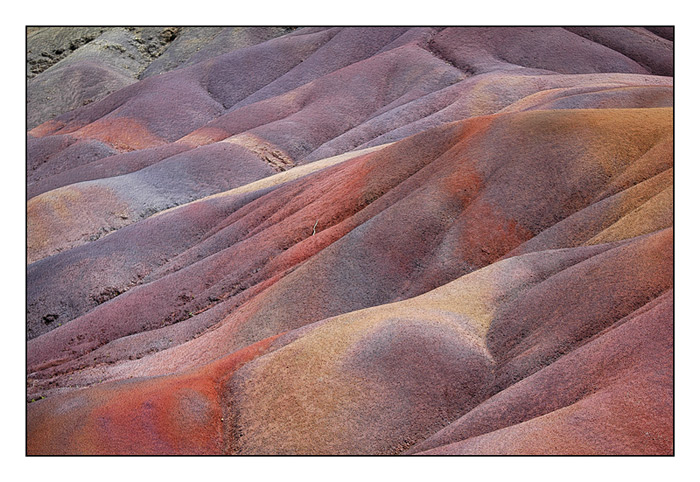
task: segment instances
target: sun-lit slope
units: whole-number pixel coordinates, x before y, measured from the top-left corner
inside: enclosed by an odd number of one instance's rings
[[[145,353],[138,343],[124,345],[119,338],[161,328],[148,336],[158,339],[156,351],[173,345],[173,333],[191,326],[195,333],[218,322],[220,326],[206,335],[156,355],[125,370],[162,373],[214,359],[262,339],[330,316],[419,295],[497,260],[529,240],[535,240],[581,212],[595,208],[600,194],[637,165],[648,161],[645,155],[668,138],[671,127],[671,109],[536,111],[472,119],[433,130],[285,184],[252,200],[222,197],[194,203],[153,218],[154,225],[165,216],[191,226],[196,244],[183,245],[180,237],[163,255],[167,263],[151,261],[138,285],[28,343],[29,372],[59,364],[38,378],[52,376],[103,361],[113,362]],[[642,206],[672,181],[669,175],[658,179],[652,174],[649,181],[630,188],[608,202],[597,231],[576,237],[565,229],[555,243],[539,245],[538,250],[556,248],[571,235],[569,246],[583,245]],[[641,229],[636,225],[628,237],[671,226],[672,218],[661,216],[655,225]],[[50,306],[59,309],[64,299],[30,305],[38,323]],[[108,289],[103,295],[105,301],[125,288],[122,280],[115,293]],[[144,248],[149,251],[148,238],[138,237]],[[205,229],[208,212],[216,215]],[[96,285],[90,294],[101,299]],[[76,315],[91,306],[83,303]],[[196,223],[187,221],[189,216],[198,216]],[[179,334],[174,345],[186,341]],[[85,268],[79,260],[73,269]],[[661,205],[672,200],[661,196]],[[568,180],[554,184],[553,178]],[[620,232],[614,239],[626,239]],[[108,246],[109,235],[101,245]]]
[[[338,116],[338,109],[327,109],[335,103],[319,93],[325,88],[332,99],[337,98],[336,90],[348,87],[342,75],[337,75],[342,87],[331,83],[326,87],[312,83],[304,89],[318,98],[297,113],[247,131],[247,119],[254,119],[256,123],[267,116],[261,109],[277,113],[284,111],[279,99],[252,106],[248,114],[238,111],[231,117],[239,127],[228,125],[226,130],[220,130],[226,115],[216,122],[218,127],[206,127],[192,135],[201,142],[201,133],[219,129],[221,141],[194,149],[178,143],[100,158],[90,162],[90,155],[82,151],[86,144],[76,143],[50,158],[50,162],[38,166],[36,173],[50,168],[58,172],[29,185],[32,207],[28,214],[36,226],[47,224],[52,237],[30,235],[29,260],[34,261],[69,247],[84,243],[116,228],[124,226],[153,212],[244,183],[294,165],[295,160],[312,150],[310,160],[323,153],[330,155],[364,145],[376,136],[384,140],[384,129],[377,131],[371,126],[397,126],[396,115],[407,113],[400,107],[365,123],[359,118],[361,125],[336,138],[329,130],[333,124],[323,112],[345,123],[353,121],[350,115]],[[566,89],[553,89],[546,92],[563,90],[564,104],[556,100],[542,103],[546,99],[526,97],[521,108],[517,103],[505,111],[556,108],[670,106],[672,102],[672,88],[668,86],[638,86],[575,94]],[[436,125],[482,111],[476,104],[485,102],[483,96],[475,91],[478,86],[462,89],[459,97],[441,117],[430,121]],[[42,218],[40,212],[67,197],[71,198],[76,211],[89,210],[96,214],[88,224],[79,219]],[[105,191],[119,199],[129,213],[122,221],[110,219],[111,201],[97,207],[88,191]],[[87,164],[61,170],[60,158],[75,165],[75,156],[87,158]],[[278,147],[303,141],[305,150],[291,153]],[[425,127],[424,121],[406,126],[399,137]],[[101,177],[92,182],[63,187],[47,193],[48,188]],[[325,137],[318,141],[313,141],[318,124],[324,126]],[[526,81],[521,95],[525,96],[533,87],[532,81]],[[488,112],[499,110],[502,100],[484,109]],[[357,109],[357,104],[342,97],[344,103]],[[105,145],[93,140],[90,149]],[[286,140],[275,137],[275,132],[283,132]],[[329,137],[334,140],[314,148]],[[572,79],[562,79],[556,85],[561,85]],[[30,142],[30,152],[34,152],[34,142]],[[501,98],[494,93],[488,99]],[[351,78],[362,79],[349,72]],[[382,75],[373,68],[373,74]]]
[[[306,330],[297,341],[240,369],[228,384],[231,450],[243,453],[398,453],[487,398],[553,362],[670,287],[671,233],[665,233],[616,248],[596,247],[601,254],[588,250],[589,259],[580,261],[584,248],[561,252],[545,252],[507,260],[489,267],[490,272],[469,275],[421,298],[345,315]],[[668,351],[659,351],[657,339],[649,352],[639,354],[637,372],[660,383],[666,398],[636,409],[628,403],[629,416],[646,418],[646,424],[632,425],[635,431],[660,428],[665,440],[657,440],[655,451],[670,451],[669,409],[658,422],[651,420],[657,407],[668,404],[668,384],[672,377]],[[599,269],[614,275],[638,256],[648,259],[643,276],[635,272],[617,277],[609,286],[600,286]],[[514,325],[512,312],[547,315],[548,324]],[[577,311],[567,313],[555,309],[559,306],[571,307],[561,297],[565,285],[568,296],[577,298]],[[583,394],[554,389],[546,391],[546,398],[568,397],[578,401]],[[666,322],[664,350],[671,346],[667,312],[656,324]],[[605,392],[587,404],[605,410]],[[582,377],[587,372],[569,368],[568,377]],[[503,350],[502,344],[512,345],[519,353]],[[644,373],[648,366],[657,368],[655,372]],[[590,297],[591,288],[602,294]],[[604,434],[611,428],[603,426],[598,429]],[[503,332],[504,325],[514,328]]]
[[[225,53],[164,74],[151,77],[30,130],[28,141],[28,196],[31,200],[28,256],[30,262],[91,241],[160,210],[235,187],[295,165],[401,139],[448,122],[481,115],[535,109],[670,107],[673,97],[671,77],[652,76],[624,55],[562,29],[434,28],[331,28],[305,29]],[[528,56],[521,52],[504,60],[490,48],[492,39],[517,38],[539,52]],[[74,220],[52,215],[56,206],[69,203],[78,214]],[[563,68],[568,54],[582,59],[575,70]],[[477,71],[464,66],[476,60],[489,66]],[[562,44],[541,41],[548,35],[562,36]]]
[[[265,352],[272,340],[265,340],[200,369],[184,375],[141,380],[127,380],[96,387],[89,392],[69,393],[30,404],[27,431],[27,454],[87,454],[96,455],[119,454],[183,454],[190,455],[223,453],[224,445],[220,399],[222,377]]]
[[[428,54],[420,58],[397,51],[389,57],[390,64],[374,74],[371,69],[387,61],[386,57],[373,60],[369,65],[356,67],[344,75],[332,75],[335,71],[355,62],[360,62],[390,42],[407,29],[336,29],[319,38],[324,31],[304,34],[302,30],[295,34],[249,49],[243,49],[236,55],[226,54],[188,69],[181,69],[148,82],[142,82],[133,89],[120,93],[121,99],[105,99],[106,108],[94,113],[81,109],[89,125],[76,132],[29,138],[29,164],[28,176],[30,196],[68,183],[125,173],[152,164],[153,159],[133,163],[134,152],[119,156],[108,149],[143,149],[148,153],[167,151],[161,146],[163,139],[140,127],[148,123],[148,117],[155,112],[156,116],[165,108],[170,116],[176,115],[180,124],[189,117],[205,113],[206,105],[196,104],[197,96],[188,96],[181,90],[188,87],[209,93],[212,82],[229,90],[221,95],[245,97],[246,93],[255,92],[260,102],[277,92],[277,97],[302,85],[329,75],[330,77],[305,90],[305,96],[316,101],[316,106],[325,102],[326,110],[349,102],[352,93],[361,115],[368,116],[386,96],[400,95],[409,87],[414,86],[416,92],[445,85],[451,81],[449,77],[439,78],[447,70],[457,70]],[[240,121],[242,132],[290,115],[302,107],[285,96],[252,109],[230,109]],[[278,50],[283,47],[294,50],[298,63],[285,76]],[[413,75],[413,84],[398,85],[400,76],[383,78],[379,76],[392,66],[404,70],[404,75]],[[387,92],[361,99],[362,86],[381,86],[391,87]],[[135,117],[126,120],[117,115],[133,102],[147,109],[134,109]],[[288,158],[293,145],[283,143],[272,148]],[[185,150],[193,147],[190,143],[171,147],[169,156]],[[245,83],[222,72],[223,70],[246,74]],[[269,90],[276,82],[264,84],[275,76],[280,74],[281,88]],[[253,148],[250,137],[231,141]],[[312,123],[318,131],[328,114]],[[264,53],[269,62],[264,63],[252,61]],[[111,162],[95,162],[108,155],[115,155]],[[72,166],[66,162],[67,147],[71,150]],[[191,132],[187,129],[174,138],[165,139],[169,142]],[[121,124],[124,138],[113,132]],[[348,75],[359,77],[346,86]],[[165,124],[165,128],[171,132],[176,125]],[[298,142],[307,142],[304,137],[295,136]],[[255,148],[256,154],[264,155],[261,149]],[[112,112],[116,102],[123,104]],[[421,76],[425,77],[425,85],[421,85]],[[344,122],[357,122],[353,117]],[[334,131],[327,129],[326,137]],[[183,105],[183,98],[190,104]],[[318,114],[318,109],[310,113]]]
[[[671,284],[672,233],[670,229],[619,243],[534,253],[501,261],[416,298],[341,315],[261,342],[181,375],[115,382],[30,403],[29,452],[38,453],[400,453],[438,432],[416,448],[443,445],[457,436],[470,437],[468,420],[484,433],[510,426],[519,451],[566,453],[635,453],[648,435],[652,441],[641,452],[666,453],[672,450],[668,401],[671,378],[669,295]],[[564,407],[597,414],[605,421],[582,438],[568,435],[556,421],[568,415]],[[570,445],[555,446],[549,438],[533,449],[518,422],[553,418],[551,430]],[[551,326],[525,323],[512,327],[513,315],[523,308],[551,319]],[[556,306],[569,306],[561,292],[577,299],[577,311],[559,311]],[[630,388],[646,403],[625,401]],[[639,258],[646,260],[639,269],[626,269]],[[507,419],[493,417],[494,411],[509,414]],[[606,415],[610,411],[624,413],[625,417]],[[602,278],[611,280],[608,286],[599,285]]]
[[[164,211],[90,243],[60,253],[31,264],[27,269],[28,289],[27,297],[28,337],[33,338],[87,312],[96,306],[143,282],[145,277],[169,260],[205,239],[217,225],[238,209],[284,184],[324,168],[385,147],[379,146],[299,166],[232,190],[219,193],[186,205]]]
[[[124,69],[131,85],[31,129],[27,146],[27,451],[39,454],[673,454],[673,229],[674,199],[673,28],[315,27],[298,29],[187,27],[155,59],[136,57]],[[91,59],[100,42],[89,43],[39,75],[57,82],[50,72]],[[112,37],[144,35],[139,30],[112,28],[103,31]]]
[[[285,143],[283,148],[257,137],[255,131],[191,151],[178,145],[171,148],[165,144],[179,137],[161,136],[145,125],[150,122],[144,116],[156,116],[154,121],[170,134],[189,117],[182,101],[196,103],[202,87],[188,76],[202,76],[203,67],[198,64],[190,69],[182,69],[172,73],[170,80],[161,76],[138,84],[139,91],[135,93],[119,91],[122,100],[111,97],[99,104],[122,104],[105,116],[100,110],[99,118],[80,129],[68,128],[69,133],[29,140],[29,191],[39,193],[32,200],[37,209],[30,209],[31,226],[55,223],[44,228],[53,238],[47,239],[43,232],[30,236],[29,257],[32,261],[87,241],[150,213],[239,185],[290,167],[294,164],[294,159],[284,148],[292,150],[293,146]],[[374,111],[377,101],[381,104],[411,88],[417,77],[423,77],[423,83],[418,83],[417,91],[421,92],[435,83],[439,87],[458,80],[461,73],[419,48],[425,58],[416,71],[410,57],[396,51],[384,69],[396,69],[414,77],[400,82],[394,78],[379,80],[388,72],[364,69],[355,81],[362,84],[347,88],[344,97],[336,94],[358,70],[340,75],[331,74],[320,86],[311,88],[318,100],[316,110],[308,112],[309,117],[319,116],[318,108],[337,110],[341,105],[327,104],[329,100],[360,107],[358,115],[366,117]],[[67,196],[71,198],[77,211],[90,210],[96,218],[87,223],[76,219],[75,224],[40,214]],[[122,223],[106,218],[112,214],[111,203],[95,207],[83,191],[96,189],[115,195],[129,212]],[[126,177],[108,178],[47,193],[46,188],[98,176],[119,174],[126,171]],[[224,66],[242,66],[246,59],[230,58],[237,51],[214,59]],[[236,114],[243,122],[270,123],[258,112]],[[105,160],[115,150],[143,149],[145,154],[124,154]],[[204,103],[188,109],[194,116],[205,115]],[[309,128],[308,133],[319,132],[324,119],[319,117]],[[360,85],[378,85],[376,100]],[[176,112],[178,119],[162,125],[165,108],[169,116]],[[286,111],[279,102],[271,104],[277,115]],[[135,119],[121,114],[130,109],[141,114]],[[341,116],[335,111],[335,118],[351,123],[359,120]],[[288,47],[298,55],[303,53],[296,43]],[[182,89],[173,91],[167,82],[175,82]],[[221,65],[208,67],[222,76]],[[386,80],[397,88],[385,92]],[[451,69],[454,73],[452,80],[442,74]],[[282,128],[280,123],[269,126],[268,131]],[[268,45],[275,59],[286,57],[278,54]],[[379,57],[374,63],[377,67],[385,64]],[[332,136],[329,123],[324,136]],[[228,77],[225,86],[237,84]],[[97,176],[89,174],[93,169],[100,172]],[[82,115],[91,115],[87,106]],[[286,119],[287,125],[298,120]],[[229,91],[220,95],[237,95]],[[261,55],[254,50],[249,56]],[[206,82],[216,82],[207,76]],[[214,89],[207,83],[206,89]]]
[[[407,69],[403,77],[363,83],[365,89],[377,85],[395,91],[408,81],[414,87],[383,105],[370,97],[358,101],[366,107],[374,105],[377,114],[413,100],[423,90],[423,95],[436,89],[419,76],[431,62],[424,54],[465,76],[479,77],[484,74],[571,74],[646,74],[650,72],[619,52],[560,28],[378,28],[304,28],[271,40],[240,48],[134,84],[99,101],[65,114],[32,130],[29,136],[66,135],[73,141],[82,142],[86,139],[101,140],[121,150],[140,149],[174,141],[224,113],[229,114],[247,106],[283,95],[347,67],[354,66],[348,73],[364,75],[379,66],[379,73],[397,58],[415,65],[413,71]],[[668,51],[667,41],[646,30],[646,35],[611,28],[612,36],[631,35],[645,45],[649,44]],[[115,28],[104,35],[135,35]],[[484,64],[487,68],[474,70],[473,63]],[[185,34],[173,41],[186,44]],[[237,34],[246,38],[252,35],[245,31]],[[446,77],[442,81],[448,85],[455,82]],[[304,95],[311,101],[319,95]],[[237,47],[247,42],[233,42]],[[353,91],[351,84],[344,90]],[[641,76],[639,82],[649,82]]]
[[[233,144],[219,143],[175,155],[141,170],[123,175],[65,186],[39,195],[29,200],[27,205],[28,227],[27,254],[30,263],[64,250],[90,242],[109,232],[145,218],[154,213],[205,196],[247,184],[275,173],[281,170],[247,150]]]
[[[240,145],[249,145],[260,142],[295,162],[306,162],[342,153],[352,149],[394,141],[441,124],[474,116],[536,108],[601,108],[668,107],[672,105],[672,80],[668,78],[627,74],[553,75],[534,76],[502,71],[470,77],[436,91],[415,89],[384,106],[368,103],[369,97],[360,99],[362,86],[367,83],[381,85],[387,80],[374,74],[371,59],[351,68],[344,74],[335,74],[271,99],[233,110],[189,134],[180,142],[121,153],[108,143],[97,139],[77,140],[69,134],[35,138],[30,136],[28,143],[28,194],[30,198],[51,189],[76,182],[129,173],[199,145],[229,138]],[[330,113],[323,110],[333,106],[353,110],[353,125],[340,132],[325,128]],[[283,120],[287,125],[292,121],[301,121],[307,128],[294,127],[274,144],[264,138]],[[391,57],[395,60],[421,51],[406,47]],[[340,92],[355,95],[356,105],[347,105]],[[309,132],[308,126],[324,126],[324,132]],[[442,67],[423,55],[413,61],[425,60],[430,65]],[[357,77],[356,82],[337,82],[348,76]],[[295,158],[290,155],[304,145]],[[329,126],[337,124],[338,120],[331,118]],[[392,78],[392,84],[398,84],[399,78]]]
[[[673,292],[668,291],[632,313],[584,345],[533,375],[497,394],[425,441],[412,448],[410,453],[435,454],[622,454],[673,454],[673,365]]]

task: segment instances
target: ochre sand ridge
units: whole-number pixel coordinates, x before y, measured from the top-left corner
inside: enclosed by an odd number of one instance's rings
[[[672,31],[637,28],[396,28],[310,28],[284,32],[216,31],[187,40],[206,47],[201,59],[174,69],[164,60],[136,82],[36,127],[28,133],[28,402],[28,453],[109,454],[667,454],[673,452],[673,78]],[[69,56],[60,69],[62,77],[85,69]]]

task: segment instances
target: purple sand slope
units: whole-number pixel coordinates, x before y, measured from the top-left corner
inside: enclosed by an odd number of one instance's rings
[[[27,452],[37,454],[673,454],[673,29],[600,27],[321,27],[303,28],[179,27],[105,28],[31,32],[32,45],[55,45],[46,61],[29,56],[30,93],[63,86],[27,134]],[[64,100],[96,97],[80,106]],[[131,64],[114,63],[131,52]]]

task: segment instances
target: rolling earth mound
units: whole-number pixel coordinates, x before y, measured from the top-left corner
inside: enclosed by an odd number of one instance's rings
[[[35,30],[28,35],[27,230],[27,453],[32,454],[673,454],[673,27],[138,27],[54,27]]]

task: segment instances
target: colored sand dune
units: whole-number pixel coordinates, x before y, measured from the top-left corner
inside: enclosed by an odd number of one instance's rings
[[[50,48],[53,56],[28,56],[27,215],[27,450],[28,454],[673,454],[673,27],[473,27],[151,28],[40,28],[28,34],[28,48]]]

